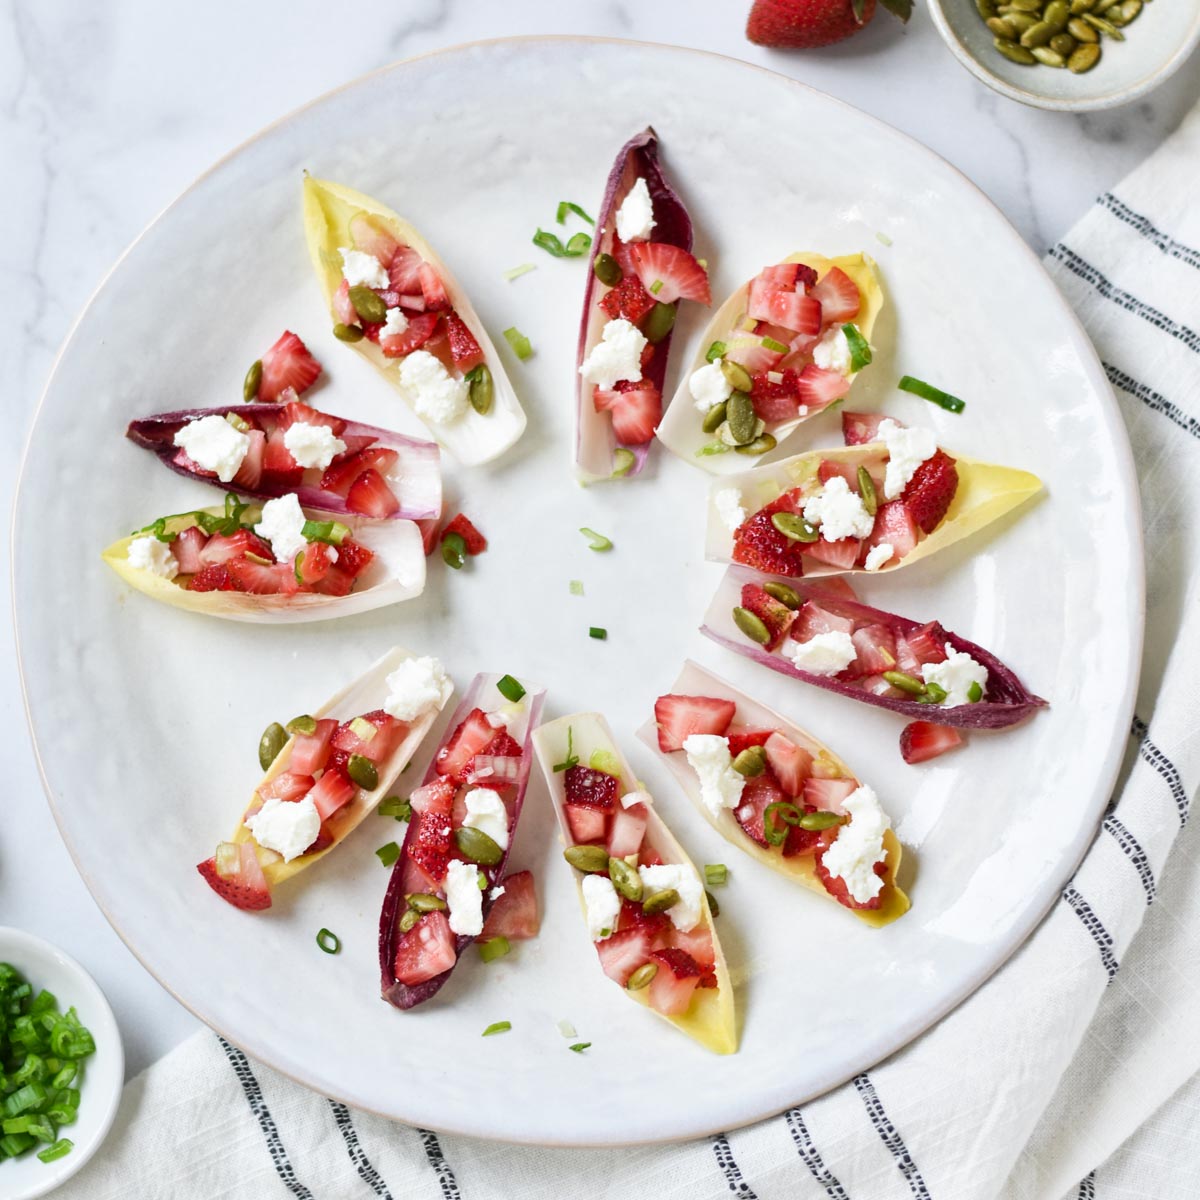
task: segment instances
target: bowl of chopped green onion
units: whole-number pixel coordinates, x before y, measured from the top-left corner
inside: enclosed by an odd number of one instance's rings
[[[52,1191],[82,1167],[104,1140],[116,1115],[123,1085],[124,1059],[118,1028],[104,994],[80,965],[53,945],[16,929],[0,926],[0,1195],[7,1200],[31,1200]]]

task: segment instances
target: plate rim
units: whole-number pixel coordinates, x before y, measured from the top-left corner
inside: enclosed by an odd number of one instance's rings
[[[45,770],[29,698],[17,605],[18,562],[12,554],[26,485],[30,451],[47,401],[62,363],[95,302],[142,240],[203,182],[250,147],[304,113],[375,78],[425,60],[461,55],[475,49],[518,47],[542,44],[627,47],[705,58],[751,70],[838,107],[880,129],[945,170],[1003,223],[1013,249],[1042,275],[1057,296],[1085,378],[1096,395],[1099,416],[1108,427],[1117,473],[1129,503],[1122,526],[1134,561],[1134,594],[1128,597],[1135,625],[1129,640],[1125,692],[1114,710],[1123,718],[1117,729],[1128,728],[1133,718],[1143,657],[1146,605],[1144,536],[1138,480],[1128,429],[1098,354],[1078,317],[1040,259],[998,205],[958,167],[913,136],[838,97],[771,68],[720,52],[640,39],[570,34],[533,34],[471,40],[394,60],[331,88],[273,120],[212,162],[149,220],[105,272],[71,324],[55,356],[36,405],[20,457],[9,530],[11,610],[21,699],[39,778],[55,824],[75,868],[106,921],[144,970],[178,1003],[215,1034],[241,1049],[250,1058],[302,1087],[362,1111],[417,1128],[504,1144],[565,1149],[600,1149],[669,1144],[752,1126],[832,1091],[902,1050],[967,1000],[1011,959],[1048,915],[1092,846],[1127,749],[1123,738],[1113,738],[1098,776],[1107,782],[1092,799],[1093,814],[1084,822],[1062,862],[1070,866],[1042,904],[1032,906],[1001,942],[995,960],[971,974],[941,1004],[865,1043],[853,1066],[830,1071],[792,1101],[725,1122],[678,1133],[634,1139],[587,1139],[501,1135],[469,1123],[433,1124],[417,1116],[400,1116],[371,1106],[342,1089],[316,1087],[205,1016],[199,1001],[187,1001],[155,972],[105,906],[68,835]]]

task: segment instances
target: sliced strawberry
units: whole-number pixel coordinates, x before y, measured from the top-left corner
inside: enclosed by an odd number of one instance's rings
[[[213,857],[198,865],[197,870],[215,892],[233,906],[248,911],[259,911],[271,907],[270,891],[252,843],[248,841],[236,846],[232,843],[222,843]],[[218,862],[232,864],[232,869],[218,870]]]
[[[652,440],[655,431],[662,416],[662,399],[660,390],[651,383],[644,381],[633,387],[608,390],[595,387],[593,401],[597,411],[607,411],[611,413],[614,435],[619,444],[626,446],[642,445]]]
[[[855,630],[851,635],[857,654],[855,662],[851,664],[853,677],[879,674],[896,669],[897,661],[895,636],[890,629],[880,624],[871,624]]]
[[[508,733],[506,729],[497,729],[494,739],[486,746],[486,755],[493,757],[521,757],[524,752],[520,743]]]
[[[627,808],[619,805],[614,814],[608,834],[607,846],[610,857],[621,858],[636,854],[640,851],[648,821],[649,813],[647,807],[640,803]]]
[[[294,752],[290,766],[295,769],[281,772],[267,783],[260,785],[256,793],[262,801],[273,798],[286,802],[298,801],[311,791],[315,782],[312,776],[315,767],[310,771],[305,769],[306,765],[303,759],[297,762]]]
[[[962,736],[956,728],[923,721],[914,721],[904,727],[900,735],[900,749],[904,761],[909,764],[916,764],[936,757],[962,744]]]
[[[321,373],[321,367],[298,336],[286,330],[262,358],[262,376],[257,395],[259,402],[274,403],[286,388],[293,388],[297,394],[302,393],[313,384]]]
[[[810,775],[812,767],[812,756],[810,752],[799,746],[781,732],[774,731],[764,744],[768,765],[786,795],[793,797],[800,795],[806,778]]]
[[[427,813],[445,816],[451,813],[457,789],[454,781],[448,778],[438,778],[415,790],[410,797],[410,803],[415,813]]]
[[[294,739],[290,762],[291,769],[301,775],[313,775],[325,766],[330,754],[330,742],[338,726],[336,719],[326,718],[317,721],[315,731],[311,734],[297,734]]]
[[[448,807],[445,813],[438,812],[414,813],[412,820],[417,826],[409,835],[408,854],[421,870],[440,887],[444,882],[451,853],[452,825]]]
[[[450,777],[460,781],[476,755],[482,753],[492,741],[496,733],[495,728],[487,721],[485,713],[480,708],[474,708],[466,716],[443,747],[438,752],[436,760],[436,770],[439,775]]]
[[[856,790],[858,785],[854,779],[840,778],[819,778],[815,775],[805,780],[803,794],[805,805],[820,810],[844,814],[843,801]]]
[[[632,973],[650,959],[652,938],[648,931],[639,927],[616,931],[607,938],[595,943],[602,968],[607,976],[622,987],[626,985]]]
[[[346,496],[346,504],[351,511],[375,518],[385,518],[390,517],[400,510],[400,503],[381,475],[373,468],[369,468],[355,478]]]
[[[644,911],[640,903],[622,900],[621,909],[617,924],[617,930],[640,929],[649,936],[651,949],[664,945],[672,925],[670,918],[665,912],[649,914]],[[640,861],[643,866],[661,865],[661,860],[654,851],[647,848]]]
[[[452,968],[457,960],[457,941],[444,912],[435,911],[426,914],[409,930],[398,938],[394,969],[397,982],[411,987],[432,979]]]
[[[654,711],[660,749],[665,753],[681,750],[685,739],[694,734],[707,734],[724,735],[733,720],[736,710],[735,701],[709,697],[670,694],[659,697],[655,702]]]
[[[261,564],[245,558],[234,558],[224,564],[235,589],[240,592],[258,595],[291,594],[299,589],[291,564]]]
[[[467,553],[473,556],[484,552],[487,548],[487,540],[464,514],[458,512],[447,524],[441,535],[443,541],[448,534],[455,533],[462,537],[466,547]]]
[[[209,538],[199,555],[200,560],[205,566],[224,563],[242,557],[247,553],[252,553],[260,557],[273,561],[273,554],[270,545],[248,528],[243,528],[231,535],[215,534]]]
[[[646,242],[634,242],[628,248],[634,270],[644,286],[658,303],[669,304],[681,298],[694,300],[705,305],[711,304],[711,293],[707,273],[690,253],[680,247],[664,243]]]
[[[172,553],[177,563],[180,573],[193,574],[200,571],[204,565],[200,554],[207,541],[207,536],[199,526],[192,526],[181,531],[171,546]]]
[[[706,925],[700,924],[688,932],[672,929],[668,934],[670,948],[682,951],[691,957],[703,972],[710,970],[715,966],[715,953],[711,931]]]
[[[761,334],[756,330],[752,332],[736,329],[729,332],[724,338],[727,348],[723,358],[740,364],[754,377],[775,369],[784,357],[783,354],[764,345]]]
[[[365,212],[359,212],[352,217],[349,224],[349,230],[354,247],[365,253],[373,255],[385,269],[392,260],[399,244],[395,238],[385,227],[381,219]]]
[[[857,465],[841,461],[822,459],[818,467],[818,479],[823,484],[828,483],[830,479],[837,477],[845,480],[851,489],[857,491]]]
[[[930,622],[907,634],[906,639],[909,648],[919,664],[932,664],[944,662],[947,658],[946,649],[947,634],[939,622]],[[921,675],[919,669],[916,674]]]
[[[608,291],[598,302],[600,306],[611,319],[622,318],[637,326],[657,303],[654,296],[650,294],[636,274],[630,273],[624,276],[615,288]]]
[[[358,326],[362,323],[349,297],[349,283],[343,278],[333,296],[332,307],[338,323],[348,326]]]
[[[232,481],[235,486],[248,489],[258,488],[263,471],[264,455],[266,436],[262,430],[252,429],[248,434],[249,446],[241,464]]]
[[[277,427],[268,436],[265,444],[262,468],[264,476],[269,476],[274,485],[296,486],[302,481],[303,471],[288,450],[284,440],[285,428]]]
[[[851,320],[858,315],[861,304],[860,290],[854,280],[838,267],[832,267],[811,290],[811,294],[821,303],[823,324],[840,324]]]
[[[771,650],[775,648],[783,641],[795,619],[797,613],[777,599],[771,596],[759,585],[747,583],[743,587],[741,593],[741,607],[756,615],[765,625],[771,638],[766,644],[766,649]]]
[[[421,292],[425,301],[426,309],[430,311],[438,311],[450,308],[450,301],[443,282],[435,269],[429,263],[422,263],[418,271]]]
[[[932,532],[944,518],[952,502],[958,486],[958,475],[954,459],[939,449],[934,455],[919,466],[900,497],[916,525],[927,534]]]
[[[529,870],[507,875],[502,881],[503,892],[493,903],[489,910],[480,936],[481,940],[503,936],[510,941],[530,939],[538,935],[540,921],[533,875]]]
[[[310,542],[299,555],[293,569],[298,583],[302,588],[311,587],[325,578],[334,562],[329,545],[318,542]]]
[[[382,476],[387,474],[394,466],[398,457],[396,451],[380,447],[371,447],[352,454],[341,456],[330,464],[323,474],[319,484],[321,488],[343,497],[347,496],[353,484],[364,471],[373,469]]]
[[[337,566],[330,569],[344,571],[352,579],[358,578],[375,559],[375,554],[362,544],[347,537],[338,548],[338,555]]]
[[[842,415],[842,426],[844,442],[847,446],[865,444],[879,440],[878,435],[878,428],[884,419],[892,419],[881,413],[864,413],[844,411]]]
[[[785,370],[779,382],[771,382],[765,373],[754,376],[750,395],[756,415],[769,424],[795,419],[798,414],[799,399],[797,391],[798,376],[793,370]]]
[[[425,347],[437,328],[440,318],[439,312],[424,312],[410,315],[408,325],[404,333],[379,337],[379,346],[385,356],[393,358],[406,356],[419,348]]]
[[[853,569],[858,559],[861,545],[859,538],[845,538],[832,542],[826,541],[823,537],[812,543],[803,543],[805,557],[834,567],[841,570]]]
[[[791,631],[791,636],[796,640],[802,642],[810,641],[819,634],[834,632],[853,633],[854,624],[852,619],[832,613],[812,600],[807,600],[801,607]]]
[[[694,959],[684,951],[672,948],[652,951],[650,961],[657,963],[659,968],[649,986],[649,1005],[664,1016],[680,1016],[687,1012],[703,971]]]
[[[453,360],[459,371],[465,374],[484,361],[484,354],[478,342],[466,324],[455,312],[451,311],[445,315],[446,328]]]
[[[769,288],[780,290],[795,290],[800,265],[796,263],[782,263],[765,267],[756,278],[760,280]]]
[[[606,839],[607,815],[604,810],[585,805],[566,803],[563,808],[573,842],[577,844],[590,843],[604,843]]]
[[[777,530],[771,520],[772,511],[764,508],[749,518],[736,532],[732,557],[734,561],[768,573],[790,576],[803,575],[803,548],[806,544],[791,540]]]
[[[790,800],[769,767],[759,774],[746,779],[740,800],[734,811],[735,818],[746,834],[761,846],[768,846],[764,828],[764,813],[769,804]]]
[[[917,542],[917,527],[909,510],[903,501],[897,500],[882,504],[877,511],[874,527],[867,544],[872,547],[884,543],[892,545],[896,561],[901,559],[913,549]]]
[[[821,835],[821,845],[818,849],[815,864],[816,872],[827,892],[847,908],[858,910],[877,910],[882,904],[882,891],[872,899],[864,903],[857,901],[851,896],[844,880],[831,874],[824,865],[824,856],[827,849],[836,838],[838,830],[834,828]],[[873,868],[876,874],[882,877],[886,871],[886,863],[880,860]]]
[[[824,369],[809,362],[800,373],[797,382],[797,392],[799,403],[807,408],[809,416],[822,410],[846,395],[850,391],[851,380],[843,376],[838,372]]]
[[[336,564],[331,566],[323,578],[309,589],[322,594],[340,596],[348,595],[353,590],[354,580],[351,574]]]
[[[211,591],[225,591],[236,590],[234,582],[224,564],[213,564],[202,567],[187,583],[187,590],[200,592]]]
[[[322,820],[326,819],[354,798],[357,791],[356,785],[339,769],[328,767],[310,793]]]
[[[747,315],[752,319],[782,326],[793,333],[806,334],[815,334],[820,331],[822,322],[822,311],[820,303],[811,296],[798,292],[773,288],[758,278],[750,285],[747,301]]]
[[[564,775],[566,801],[571,804],[595,808],[607,813],[613,812],[617,807],[619,782],[613,775],[587,767],[576,765],[567,769]]]
[[[423,260],[416,250],[407,246],[398,246],[388,267],[390,289],[402,295],[402,301],[405,295],[421,293],[420,270]]]
[[[727,739],[730,755],[734,758],[743,750],[753,746],[764,746],[773,731],[769,729],[753,729],[742,726],[730,726],[727,735]]]

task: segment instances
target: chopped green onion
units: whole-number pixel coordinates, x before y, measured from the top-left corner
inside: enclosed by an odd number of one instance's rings
[[[592,239],[588,234],[581,232],[574,234],[565,244],[553,233],[539,228],[533,238],[533,243],[549,253],[555,257],[580,257],[590,248]]]
[[[660,293],[664,285],[663,281],[660,279],[656,279],[650,286],[649,290],[652,294],[657,295]]]
[[[708,349],[705,356],[707,361],[712,364],[716,359],[725,355],[727,348],[726,343],[719,341],[714,341]]]
[[[533,350],[530,340],[514,326],[503,331],[503,335],[520,361],[526,361],[532,356]]]
[[[851,369],[856,372],[872,362],[872,348],[855,324],[847,323],[842,326],[842,330],[851,351]]]
[[[579,532],[589,539],[589,548],[594,551],[600,552],[610,550],[613,545],[612,541],[607,537],[587,527],[581,527]]]
[[[394,796],[383,799],[377,810],[380,815],[394,818],[399,821],[410,821],[413,812],[410,802],[403,798]]]
[[[505,674],[496,684],[497,690],[509,701],[515,703],[521,700],[526,695],[526,689],[513,676]]]
[[[227,412],[225,418],[228,424],[236,430],[243,433],[248,432],[251,428],[250,424],[238,414],[234,412]]]
[[[965,401],[930,384],[911,376],[906,375],[901,378],[898,385],[900,389],[925,399],[952,413],[961,413],[965,407]]]
[[[968,700],[971,703],[977,703],[981,701],[983,697],[983,688],[977,680],[972,682],[967,692]]]
[[[322,927],[316,936],[316,941],[319,947],[324,953],[332,955],[338,953],[341,948],[340,938],[325,927]]]
[[[577,232],[568,241],[564,249],[565,255],[569,257],[580,257],[591,247],[592,239],[587,233]]]
[[[351,531],[348,526],[338,521],[333,520],[320,522],[306,519],[302,528],[302,535],[308,542],[321,542],[335,546],[340,546]]]
[[[627,475],[636,462],[636,457],[633,451],[624,447],[619,447],[614,450],[613,455],[614,468],[611,474],[611,478],[618,478]]]
[[[460,569],[465,565],[467,554],[466,541],[458,532],[452,532],[445,535],[442,541],[441,554],[446,565],[456,570]]]
[[[503,273],[504,277],[507,281],[512,281],[532,271],[536,270],[536,264],[530,263],[524,263]]]
[[[486,1037],[510,1031],[512,1027],[511,1022],[505,1020],[490,1024],[483,1032],[481,1036]]]
[[[49,1163],[57,1160],[68,1154],[73,1148],[74,1143],[69,1138],[60,1138],[51,1145],[38,1153],[37,1157],[44,1163]]]
[[[592,1043],[588,1042],[579,1042],[571,1045],[569,1048],[572,1052],[578,1053],[582,1053],[591,1047]]]
[[[776,817],[786,825],[798,826],[802,814],[795,804],[784,801],[779,801],[766,805],[763,816],[763,832],[767,842],[773,846],[781,846],[788,835],[785,827],[776,824]]]
[[[706,864],[704,869],[705,877],[705,881],[708,886],[721,886],[727,884],[728,872],[728,867],[724,864]]]
[[[602,627],[589,627],[589,637],[596,640],[606,640],[607,636],[607,630]]]
[[[571,595],[578,596],[584,596],[584,586],[582,580],[571,580],[569,583],[569,590]]]
[[[762,343],[763,347],[776,353],[782,354],[787,352],[790,347],[770,337],[762,337]]]
[[[892,240],[889,236],[882,232],[877,231],[875,234],[876,239],[885,246],[890,246],[893,244]]]
[[[511,948],[508,939],[502,936],[498,936],[479,943],[479,952],[483,963],[489,963],[508,954]]]
[[[394,840],[377,849],[375,853],[384,867],[390,867],[396,862],[400,855],[400,847]]]
[[[362,717],[355,717],[350,723],[350,731],[361,741],[365,743],[370,742],[378,733],[377,727]]]
[[[556,220],[560,224],[564,224],[568,213],[574,213],[590,225],[595,225],[595,221],[579,206],[573,202],[565,201],[560,201],[557,210]]]
[[[704,445],[695,452],[697,457],[705,457],[725,453],[732,448],[720,440],[715,440]]]
[[[577,1032],[574,1026],[568,1021],[562,1019],[557,1022],[557,1027],[560,1033],[566,1038],[573,1038],[577,1036]]]
[[[573,728],[569,726],[568,733],[567,758],[561,763],[553,766],[553,771],[557,773],[565,771],[578,764],[579,759],[573,752]]]

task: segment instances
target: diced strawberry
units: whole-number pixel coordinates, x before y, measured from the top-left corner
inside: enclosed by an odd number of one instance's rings
[[[705,305],[712,304],[709,280],[706,272],[689,252],[679,247],[665,243],[635,242],[628,246],[629,255],[635,272],[646,289],[658,303],[669,304],[681,298],[693,300]]]
[[[603,971],[611,979],[624,988],[633,972],[650,959],[652,938],[648,930],[638,927],[617,931],[595,944]]]
[[[882,421],[889,418],[884,413],[866,413],[842,411],[842,426],[844,442],[847,446],[865,444],[878,440],[878,428]]]
[[[406,246],[399,246],[394,253],[388,268],[390,289],[400,293],[402,298],[407,294],[421,293],[420,276],[420,268],[423,262],[419,253],[413,248]]]
[[[585,805],[566,803],[563,808],[573,841],[577,844],[597,842],[602,844],[606,839],[607,815],[604,810]]]
[[[204,565],[200,555],[203,548],[207,541],[207,536],[199,526],[192,526],[181,531],[171,546],[172,553],[176,560],[180,573],[193,574],[200,571]]]
[[[947,634],[939,622],[929,622],[906,635],[906,640],[911,651],[919,664],[932,664],[944,662],[947,658],[946,647]],[[919,669],[916,673],[920,675]]]
[[[855,630],[851,636],[858,655],[852,666],[851,676],[874,675],[896,669],[897,663],[895,637],[890,629],[880,624],[871,624]]]
[[[805,781],[812,769],[812,754],[780,732],[774,731],[764,744],[768,765],[786,795],[793,797],[800,795]]]
[[[757,277],[767,286],[773,289],[784,290],[795,290],[799,268],[799,264],[786,262],[763,268]]]
[[[873,530],[868,542],[871,547],[884,543],[892,545],[896,561],[900,560],[914,548],[917,542],[917,529],[911,513],[903,501],[897,500],[882,504],[878,509]]]
[[[205,566],[188,581],[187,589],[198,592],[213,591],[225,591],[236,590],[234,582],[224,564],[214,564]]]
[[[770,638],[766,645],[767,650],[774,649],[783,641],[795,619],[796,612],[777,599],[771,596],[759,585],[748,583],[742,586],[741,597],[741,607],[756,615],[767,628]]]
[[[731,726],[726,734],[730,755],[734,758],[743,750],[753,746],[764,746],[773,731],[769,729],[754,729],[741,726]]]
[[[448,805],[445,813],[438,812],[414,813],[412,820],[417,826],[409,835],[408,854],[427,876],[441,886],[445,879],[452,848],[452,825]]]
[[[791,635],[795,640],[803,642],[809,641],[819,634],[834,632],[853,633],[854,623],[851,618],[838,615],[824,608],[812,600],[807,600],[801,607],[791,631]]]
[[[291,754],[290,767],[299,774],[311,776],[326,765],[331,749],[330,743],[338,724],[334,718],[326,718],[317,721],[315,731],[311,734],[296,734]]]
[[[332,747],[349,755],[359,755],[378,763],[386,759],[406,729],[405,724],[382,710],[376,710],[340,724],[332,737]],[[359,720],[375,729],[375,733],[364,738],[354,727]]]
[[[436,770],[439,775],[451,777],[460,781],[476,755],[483,752],[493,740],[496,730],[489,724],[483,711],[475,707],[461,722],[451,737],[438,753],[436,760]]]
[[[414,812],[436,814],[445,816],[451,812],[457,789],[453,780],[439,777],[412,792],[410,802]]]
[[[307,770],[304,759],[297,761],[294,754],[290,766],[296,769],[280,773],[267,783],[260,785],[256,794],[263,800],[274,798],[287,802],[298,801],[311,791],[315,782],[311,773],[318,768]]]
[[[354,247],[363,252],[373,255],[385,269],[391,261],[398,247],[398,243],[394,236],[387,230],[380,218],[360,211],[352,217],[349,224],[349,229]]]
[[[375,559],[375,554],[365,546],[351,538],[347,537],[338,548],[338,555],[337,566],[331,570],[340,570],[346,573],[353,579],[358,578]]]
[[[853,778],[819,778],[814,775],[805,780],[803,794],[805,805],[823,811],[844,814],[843,801],[859,787]]]
[[[822,459],[818,467],[818,479],[823,484],[836,477],[844,479],[852,490],[858,491],[857,478],[857,466],[851,463],[826,459]]]
[[[936,757],[962,744],[963,740],[958,730],[952,727],[924,721],[914,721],[904,727],[900,735],[900,749],[904,761],[909,764],[916,764]]]
[[[343,278],[335,292],[332,301],[332,307],[338,323],[348,326],[357,326],[361,324],[361,320],[349,297],[349,283]]]
[[[265,432],[253,428],[248,434],[249,446],[241,464],[232,481],[233,485],[243,488],[252,489],[258,487],[263,471],[264,454],[266,439]]]
[[[400,503],[382,476],[373,468],[369,468],[357,476],[346,495],[346,504],[351,511],[375,518],[385,518],[390,517],[400,510]]]
[[[771,511],[761,510],[749,518],[735,533],[735,541],[732,557],[734,561],[768,573],[790,576],[803,575],[803,543],[791,540],[777,530],[771,522]]]
[[[487,548],[487,540],[464,514],[458,512],[448,523],[442,533],[442,541],[449,533],[455,533],[462,537],[466,546],[467,553],[473,556],[484,552]]]
[[[325,578],[333,563],[330,546],[320,542],[310,542],[298,556],[298,560],[293,567],[296,578],[301,587],[311,587]]]
[[[320,411],[298,400],[293,392],[279,397],[279,401],[282,406],[275,429],[285,431],[293,425],[299,423],[329,428],[336,437],[345,430],[347,422],[342,419]]]
[[[753,377],[775,369],[784,357],[782,353],[768,348],[763,344],[762,337],[756,330],[751,332],[735,329],[727,334],[724,339],[727,348],[723,358],[741,364]]]
[[[330,847],[335,842],[335,833],[330,824],[323,821],[319,828],[318,834],[314,841],[305,849],[304,854],[313,854]]]
[[[809,416],[822,410],[846,395],[850,391],[851,380],[834,371],[825,369],[809,362],[800,373],[797,382],[797,392],[799,403],[807,408]]]
[[[242,557],[247,553],[252,553],[260,557],[273,561],[273,554],[270,545],[248,528],[242,528],[236,533],[229,535],[215,534],[209,538],[198,556],[202,564],[207,565],[226,563],[233,559]]]
[[[385,356],[394,358],[406,356],[419,348],[425,347],[437,328],[440,318],[439,312],[422,312],[409,315],[407,328],[403,333],[379,337],[380,348]]]
[[[781,373],[782,379],[778,382],[770,382],[765,372],[754,376],[750,395],[756,415],[767,423],[772,424],[793,419],[798,415],[797,374],[790,369]]]
[[[291,564],[261,564],[245,558],[234,558],[224,564],[236,591],[258,595],[291,594],[299,589]]]
[[[396,451],[380,447],[371,447],[352,454],[342,456],[332,462],[323,474],[319,484],[321,488],[343,497],[347,496],[353,484],[364,471],[373,469],[382,476],[393,468],[398,458]]]
[[[788,825],[787,832],[781,851],[782,855],[786,858],[795,857],[815,852],[820,844],[821,836],[819,831],[808,830],[796,825]],[[817,810],[809,806],[804,806],[804,812],[814,812]]]
[[[919,466],[900,497],[916,525],[927,534],[932,532],[944,518],[952,502],[958,486],[958,475],[954,459],[939,449],[934,455]]]
[[[357,790],[356,785],[339,769],[328,767],[309,793],[323,821],[354,798]]]
[[[638,853],[644,837],[649,815],[647,807],[640,803],[627,808],[618,806],[613,816],[608,835],[607,847],[610,857],[621,858]]]
[[[680,1016],[687,1012],[702,974],[701,968],[690,955],[680,949],[669,948],[652,952],[649,960],[657,963],[659,968],[649,986],[649,1005],[664,1016]]]
[[[734,811],[735,818],[747,835],[763,847],[768,845],[764,829],[764,813],[769,804],[790,800],[769,767],[759,774],[746,779],[740,800]]]
[[[858,314],[861,304],[860,290],[854,280],[838,267],[832,267],[816,284],[811,290],[811,295],[821,303],[823,324],[840,324],[851,320]]]
[[[669,947],[686,953],[700,968],[702,972],[709,970],[715,965],[715,953],[711,930],[704,923],[687,932],[673,929],[668,932]]]
[[[481,940],[502,936],[510,941],[530,939],[538,935],[540,921],[533,875],[530,871],[522,871],[504,877],[502,884],[504,891],[493,903],[489,910],[480,936]]]
[[[724,735],[733,720],[736,710],[735,701],[709,697],[670,694],[659,697],[655,702],[654,711],[660,749],[665,753],[681,750],[685,739],[693,734],[707,734]]]
[[[422,263],[418,271],[421,292],[425,301],[426,309],[430,311],[436,311],[450,308],[450,301],[443,282],[434,268],[429,263]]]
[[[639,903],[622,900],[620,913],[617,924],[617,930],[639,929],[646,933],[650,940],[650,948],[653,949],[666,944],[668,932],[672,927],[672,922],[666,913],[647,914]],[[647,847],[641,856],[640,864],[644,866],[661,865],[662,860],[655,852]]]
[[[496,730],[495,738],[486,746],[486,755],[494,757],[519,757],[523,755],[523,748],[519,742],[509,734],[504,727]]]
[[[259,911],[271,907],[270,891],[252,842],[246,841],[235,847],[233,843],[222,843],[217,849],[216,855],[198,865],[197,870],[215,892],[233,906],[248,911]],[[236,864],[233,870],[218,871],[218,860]]]
[[[262,466],[263,474],[269,477],[274,485],[297,486],[302,481],[303,471],[287,449],[284,439],[285,430],[280,427],[272,431],[266,439]]]
[[[451,969],[457,961],[457,941],[445,912],[435,911],[426,914],[409,930],[398,938],[394,969],[397,982],[411,987],[432,979]]]
[[[607,411],[611,413],[614,436],[620,445],[629,446],[642,445],[652,440],[656,428],[662,416],[662,398],[659,389],[649,382],[643,382],[632,388],[606,390],[598,387],[594,389],[593,401],[596,411]]]
[[[353,590],[354,580],[352,575],[336,564],[329,568],[324,577],[317,583],[313,585],[310,590],[326,595],[341,596],[348,595]]]
[[[826,541],[823,537],[812,543],[803,543],[805,556],[841,570],[848,570],[853,568],[858,560],[861,543],[857,538],[845,538],[832,542]]]
[[[564,775],[566,801],[571,804],[588,806],[609,813],[616,811],[620,781],[608,773],[579,765],[575,765],[567,769]]]
[[[611,319],[623,318],[637,326],[658,301],[648,291],[636,274],[630,273],[624,275],[616,287],[608,291],[598,302],[600,306]]]
[[[406,855],[402,864],[400,886],[403,893],[409,895],[417,893],[432,894],[437,892],[441,886],[441,880],[436,879],[423,870],[410,855]]]
[[[866,902],[858,902],[852,897],[844,880],[831,874],[824,865],[824,856],[827,849],[836,838],[838,831],[836,827],[823,833],[815,862],[815,870],[827,892],[847,908],[858,910],[877,910],[882,904],[882,891],[872,899]],[[886,871],[886,862],[880,860],[873,868],[876,874],[882,877]]]
[[[262,358],[262,376],[257,395],[259,402],[273,403],[286,388],[291,387],[298,393],[302,393],[313,384],[321,373],[321,367],[298,336],[286,330]]]
[[[799,292],[774,288],[757,279],[750,286],[747,301],[747,314],[750,318],[782,326],[793,333],[816,334],[822,327],[822,309],[820,303],[811,296]]]
[[[483,352],[478,342],[466,324],[455,312],[451,311],[445,315],[446,328],[453,360],[459,371],[465,374],[484,361]]]

